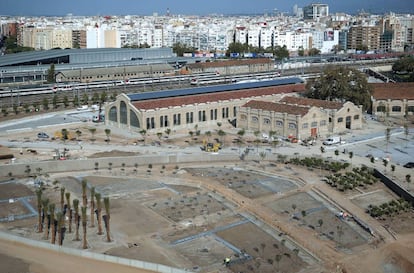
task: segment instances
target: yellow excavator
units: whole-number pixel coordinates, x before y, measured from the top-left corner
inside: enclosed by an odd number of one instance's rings
[[[216,143],[207,142],[206,140],[203,140],[203,146],[200,147],[201,150],[207,152],[218,152],[221,148],[221,143],[218,142]]]

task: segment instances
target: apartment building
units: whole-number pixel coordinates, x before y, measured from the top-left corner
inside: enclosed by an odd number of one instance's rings
[[[379,26],[375,25],[356,25],[358,26],[353,26],[349,28],[347,42],[347,49],[358,49],[363,48],[366,46],[368,50],[380,50],[380,42],[381,30]]]

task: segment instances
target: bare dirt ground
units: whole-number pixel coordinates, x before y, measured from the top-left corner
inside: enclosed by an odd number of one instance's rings
[[[214,165],[208,164],[175,166],[139,166],[136,171],[132,168],[94,171],[82,173],[55,174],[41,177],[46,184],[44,195],[58,205],[61,186],[70,192],[72,198],[81,199],[81,180],[86,178],[89,186],[111,199],[111,232],[112,242],[107,243],[104,236],[96,235],[97,227],[88,225],[88,251],[157,263],[197,272],[323,272],[414,273],[414,211],[381,219],[374,219],[365,213],[366,205],[398,198],[381,184],[344,194],[337,191],[320,180],[322,173],[297,166],[265,161],[261,162],[240,161]],[[0,263],[11,273],[30,272],[35,273],[46,272],[143,272],[131,268],[84,259],[80,262],[79,258],[0,241]],[[15,202],[0,202],[0,218],[27,214],[31,211],[19,198],[24,197],[35,211],[37,206],[33,179],[17,179],[0,185],[0,200],[13,198]],[[36,233],[37,216],[0,222],[1,230],[36,240],[45,241],[42,234]],[[339,219],[337,213],[344,210],[359,217],[376,232],[374,237],[352,221]],[[82,154],[90,157],[133,156],[137,153],[120,151],[92,152],[83,150]],[[186,136],[178,140],[166,140],[160,144],[177,146],[200,145],[201,140]],[[73,240],[74,236],[68,233],[62,245],[81,250],[81,242]],[[112,136],[111,143],[118,144],[139,141]],[[101,131],[96,137],[96,142],[104,142],[105,136]],[[222,264],[225,257],[232,257],[228,268]],[[144,140],[150,145],[158,140],[154,138]],[[225,143],[231,143],[234,136],[227,136]],[[3,174],[2,181],[10,181],[8,174]],[[24,152],[21,158],[33,156]],[[3,147],[4,152],[17,152]],[[44,158],[40,152],[37,157]]]

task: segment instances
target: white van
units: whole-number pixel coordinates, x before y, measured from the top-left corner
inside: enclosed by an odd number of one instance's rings
[[[323,143],[325,145],[329,145],[340,144],[341,142],[341,137],[337,136],[332,136],[334,137],[330,137],[324,140]]]

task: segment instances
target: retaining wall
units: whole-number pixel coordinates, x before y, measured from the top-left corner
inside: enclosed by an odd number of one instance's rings
[[[406,200],[407,201],[412,203],[413,206],[414,204],[414,196],[403,188],[398,184],[394,182],[394,181],[384,174],[378,170],[376,169],[374,169],[374,174],[375,176],[380,178],[383,183],[390,189],[399,196]]]
[[[54,245],[45,242],[28,239],[6,233],[0,231],[0,239],[7,241],[11,243],[19,243],[30,246],[42,249],[46,249],[51,250],[57,252],[61,252],[70,255],[74,256],[81,257],[124,265],[146,270],[163,273],[187,273],[190,271],[170,267],[163,265],[142,261],[136,260],[117,257],[98,253],[94,253],[86,250],[75,249],[62,246]]]

